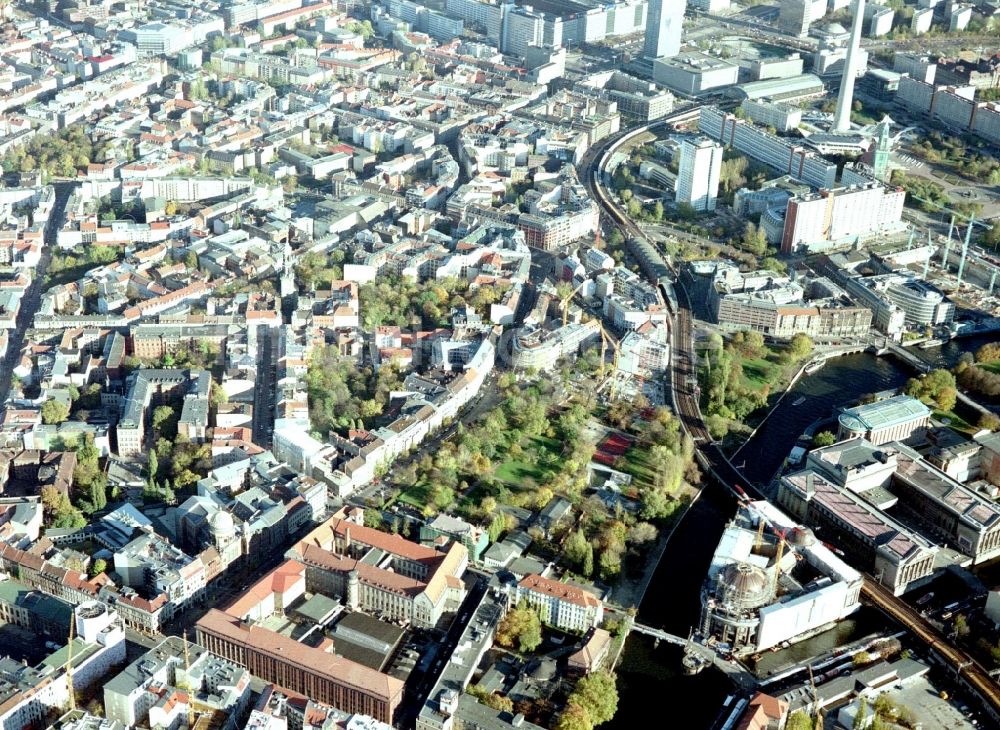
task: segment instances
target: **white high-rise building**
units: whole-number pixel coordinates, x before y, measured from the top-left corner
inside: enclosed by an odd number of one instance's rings
[[[688,203],[697,211],[715,211],[723,153],[722,145],[706,138],[700,138],[695,140],[684,140],[681,145],[679,167],[676,185],[676,203]]]
[[[782,241],[782,252],[816,251],[871,240],[888,233],[897,232],[903,229],[902,216],[905,191],[896,187],[889,188],[876,181],[861,185],[820,190],[817,194],[796,195],[789,200],[786,208]]]
[[[646,26],[643,49],[643,56],[652,59],[675,56],[680,52],[683,20],[686,9],[686,0],[649,0]]]
[[[501,48],[502,52],[521,59],[525,58],[528,47],[534,45],[541,46],[544,41],[544,29],[545,21],[543,15],[535,12],[530,8],[517,8],[507,13],[505,20]]]

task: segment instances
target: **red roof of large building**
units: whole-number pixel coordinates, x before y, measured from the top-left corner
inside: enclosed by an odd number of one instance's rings
[[[597,607],[601,605],[601,601],[590,593],[574,585],[553,580],[536,574],[524,576],[518,586],[523,589],[543,594],[584,607]]]

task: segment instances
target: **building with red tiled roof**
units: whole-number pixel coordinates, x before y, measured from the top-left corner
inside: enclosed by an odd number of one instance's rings
[[[464,586],[460,579],[468,564],[468,549],[455,542],[444,552],[412,542],[400,536],[382,532],[343,518],[338,514],[323,523],[290,550],[288,555],[306,565],[306,587],[308,591],[343,596],[349,608],[364,611],[380,610],[387,619],[408,622],[419,627],[435,627],[449,606],[460,602],[464,595]],[[365,557],[376,552],[384,553],[390,561],[371,564]]]
[[[603,603],[599,598],[577,586],[557,581],[535,574],[524,576],[517,586],[517,602],[524,601],[537,610],[542,621],[557,628],[582,632],[598,626],[603,619]]]
[[[778,730],[782,727],[787,716],[789,707],[788,703],[759,691],[752,699],[744,712],[734,730]]]

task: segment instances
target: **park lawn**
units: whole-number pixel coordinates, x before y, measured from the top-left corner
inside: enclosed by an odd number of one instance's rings
[[[464,496],[459,499],[457,506],[459,514],[464,516],[467,513],[472,513],[476,511],[482,503],[485,498],[489,496],[495,496],[491,492],[482,482],[478,482],[471,487]]]
[[[624,471],[633,477],[633,487],[638,489],[642,486],[651,487],[655,485],[655,468],[649,463],[649,450],[637,444],[629,448],[624,455]]]
[[[50,288],[60,286],[77,281],[85,275],[89,271],[101,265],[87,262],[84,262],[77,265],[65,268],[55,273],[47,273],[45,277],[45,285]]]
[[[971,436],[976,433],[979,429],[951,411],[945,411],[935,408],[932,413],[932,417],[940,421],[947,419],[949,427],[966,435]]]
[[[495,470],[496,477],[510,486],[517,488],[524,487],[527,480],[531,479],[538,485],[542,484],[547,476],[554,471],[542,465],[548,455],[558,455],[562,450],[562,443],[554,439],[540,436],[527,439],[521,445],[525,453],[532,450],[536,451],[539,455],[538,463],[531,465],[522,458],[509,458],[500,463]]]
[[[762,358],[747,359],[740,357],[743,374],[744,384],[752,390],[759,391],[768,385],[772,386],[780,379],[782,367],[771,361],[772,354]]]
[[[399,501],[414,507],[419,510],[423,510],[427,504],[431,502],[430,487],[426,482],[421,481],[416,484],[400,492],[397,498]]]

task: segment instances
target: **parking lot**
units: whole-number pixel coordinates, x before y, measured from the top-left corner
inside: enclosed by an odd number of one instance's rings
[[[939,689],[924,677],[902,689],[890,692],[893,699],[913,712],[918,722],[925,728],[937,728],[944,730],[973,729],[976,725],[958,708],[963,707],[958,701],[942,699],[939,695]]]

